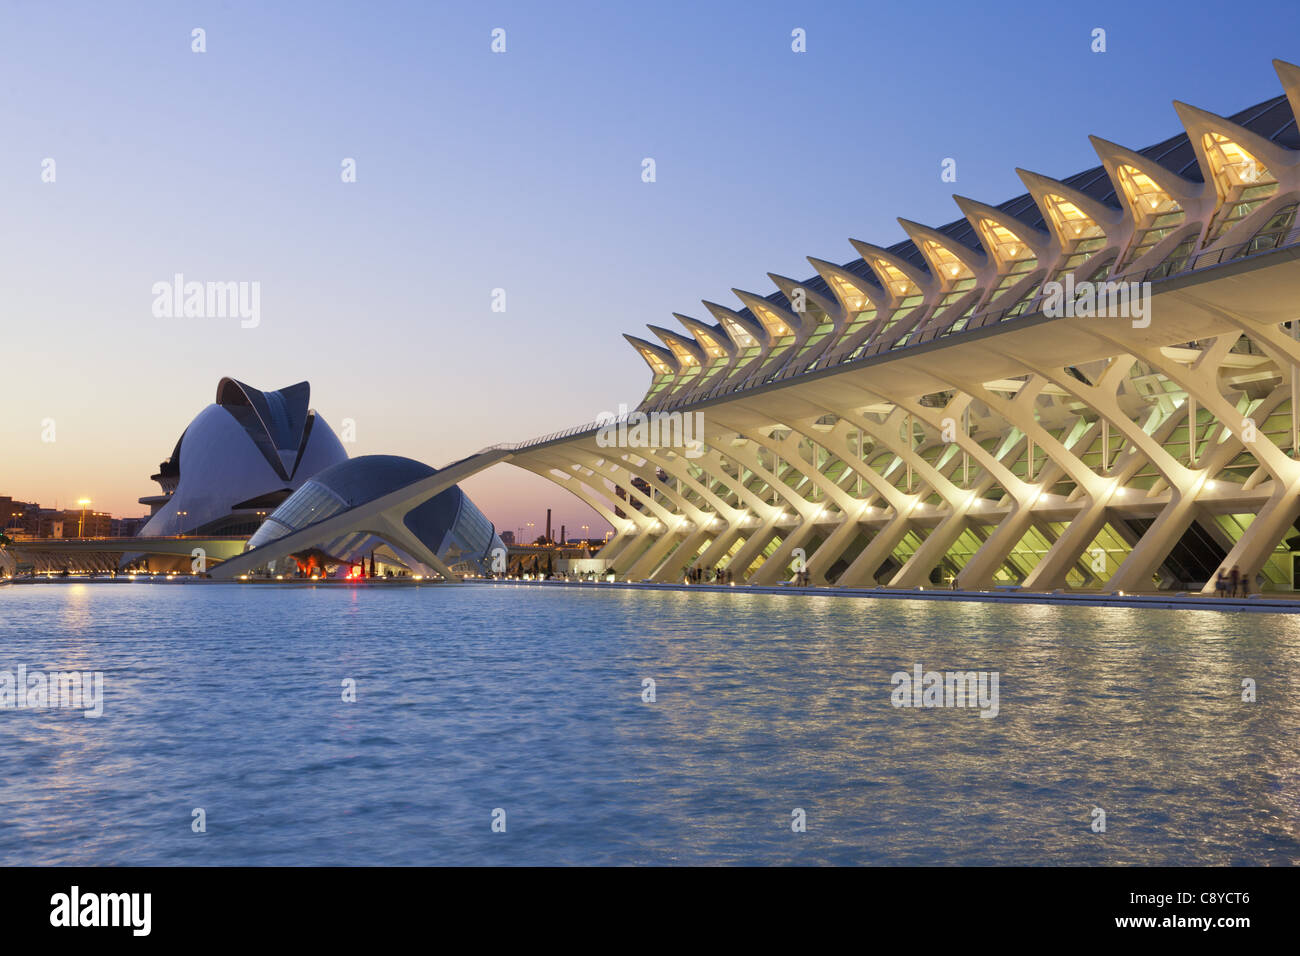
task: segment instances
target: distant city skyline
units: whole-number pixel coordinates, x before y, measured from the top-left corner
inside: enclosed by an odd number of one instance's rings
[[[0,423],[0,494],[64,509],[84,498],[117,517],[148,513],[136,500],[157,491],[149,477],[224,374],[270,389],[307,379],[315,407],[332,427],[356,423],[348,454],[397,453],[440,467],[493,442],[518,441],[576,424],[641,397],[649,373],[621,336],[680,313],[706,318],[701,298],[736,305],[730,288],[772,292],[766,272],[806,278],[808,254],[844,263],[854,257],[849,236],[886,246],[905,237],[895,215],[936,226],[959,218],[953,192],[995,204],[1023,192],[1016,164],[1057,177],[1097,163],[1087,133],[1137,148],[1180,130],[1174,97],[1226,115],[1278,92],[1268,56],[1298,61],[1295,5],[1266,1],[1238,20],[1216,9],[1144,10],[1105,1],[1084,8],[879,8],[832,2],[810,10],[779,3],[537,9],[520,3],[454,10],[392,3],[367,20],[343,3],[281,7],[148,4],[136,18],[88,3],[7,8],[0,36],[0,73],[11,93],[0,105],[9,145],[0,162],[6,193],[6,397]],[[606,528],[585,505],[538,477],[501,465],[464,484],[497,527],[514,532],[552,507],[555,526]],[[258,318],[159,316],[155,287],[179,274],[199,283],[258,283]],[[1106,30],[1106,53],[1091,51],[1093,30]],[[945,158],[956,160],[956,182],[939,177]],[[805,31],[807,52],[792,51],[793,30]],[[1044,61],[1053,66],[1053,83],[1035,82]],[[505,30],[505,53],[491,51],[496,28]],[[655,182],[642,181],[644,159],[655,160]],[[1263,21],[1277,48],[1260,50]]]

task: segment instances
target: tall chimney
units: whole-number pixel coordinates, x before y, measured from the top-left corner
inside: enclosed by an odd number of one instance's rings
[[[552,511],[549,507],[547,510],[545,538],[548,545],[551,541],[552,527]]]
[[[562,524],[561,527],[560,540],[559,544],[564,545],[566,542],[566,526]]]

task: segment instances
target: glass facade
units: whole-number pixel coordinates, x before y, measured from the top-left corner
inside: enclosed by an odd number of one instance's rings
[[[307,527],[346,509],[348,505],[340,496],[314,479],[306,483],[270,516],[250,539],[248,548],[254,548]]]
[[[260,547],[436,474],[435,470],[418,462],[392,456],[365,456],[331,467],[306,483],[270,515],[249,541],[249,549]],[[458,487],[453,486],[411,509],[402,520],[407,529],[440,560],[459,571],[484,572],[489,569],[493,547],[503,547],[492,524]],[[341,562],[356,561],[376,546],[376,539],[366,528],[350,528],[312,546]],[[397,551],[401,546],[396,542],[388,542]]]

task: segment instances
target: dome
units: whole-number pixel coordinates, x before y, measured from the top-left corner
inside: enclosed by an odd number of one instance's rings
[[[360,505],[419,480],[437,474],[434,468],[409,458],[385,455],[370,455],[354,458],[331,466],[314,475],[312,482],[329,490],[350,508]]]
[[[375,455],[358,457],[326,468],[305,483],[271,514],[247,543],[252,550],[412,485],[436,474],[436,469],[415,460],[396,456]],[[491,550],[504,547],[492,524],[456,485],[406,510],[401,517],[402,524],[426,547],[449,565],[482,571],[487,569]],[[378,535],[363,521],[317,543],[317,549],[339,563],[351,563],[375,547]]]

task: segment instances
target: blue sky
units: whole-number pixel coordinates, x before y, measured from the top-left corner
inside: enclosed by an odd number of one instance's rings
[[[1088,133],[1138,148],[1178,132],[1173,98],[1227,114],[1281,92],[1270,59],[1300,60],[1300,9],[1294,4],[866,4],[140,3],[121,5],[9,2],[0,9],[0,168],[6,229],[0,230],[5,390],[0,417],[0,492],[53,505],[85,496],[118,515],[138,513],[149,475],[225,374],[267,389],[310,379],[314,405],[333,426],[351,417],[358,433],[350,454],[399,453],[440,466],[492,442],[520,440],[578,423],[641,398],[649,373],[621,335],[672,322],[671,311],[706,317],[701,298],[735,305],[731,287],[769,293],[768,272],[808,277],[807,255],[847,262],[850,236],[884,245],[903,238],[895,216],[937,225],[958,217],[953,191],[995,204],[1021,191],[1016,165],[1061,178],[1096,163]],[[503,465],[465,485],[501,529],[515,529],[551,507],[571,529],[594,523],[590,511],[545,482]],[[248,330],[232,319],[155,318],[150,288],[180,271],[193,280],[261,282],[261,324]],[[957,183],[939,180],[944,157],[957,160]],[[341,161],[356,159],[357,183],[340,182]],[[506,53],[491,53],[491,30],[506,29]],[[1107,52],[1090,52],[1091,31],[1106,29]],[[492,289],[506,289],[506,313],[490,311]],[[807,53],[791,52],[792,29],[806,30]],[[206,30],[206,53],[191,52],[193,28]],[[656,160],[657,182],[641,182],[644,157]],[[56,182],[41,182],[43,159],[55,159]],[[57,441],[41,442],[43,420],[56,421]]]

